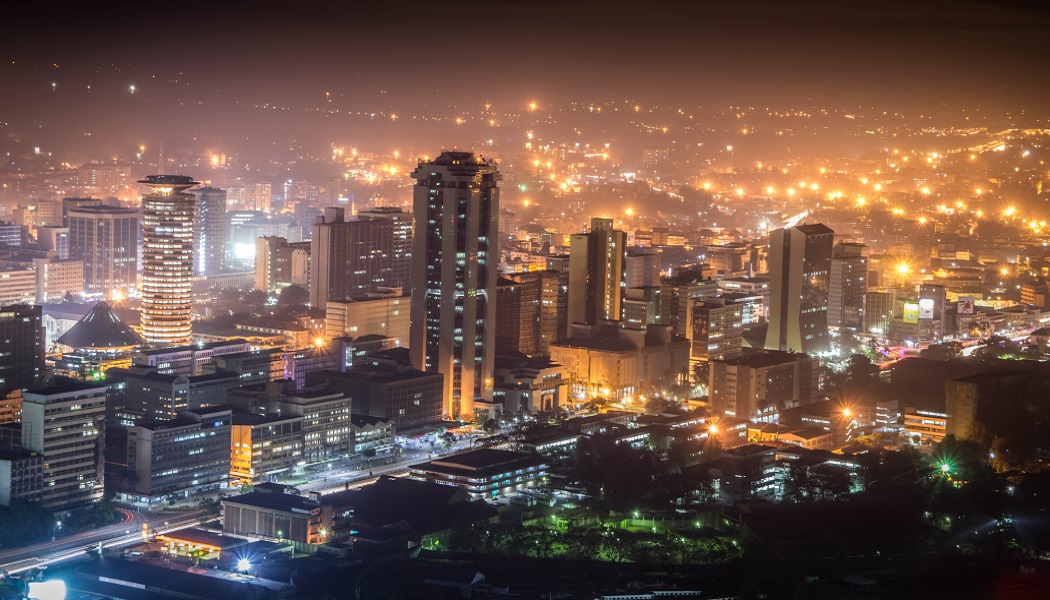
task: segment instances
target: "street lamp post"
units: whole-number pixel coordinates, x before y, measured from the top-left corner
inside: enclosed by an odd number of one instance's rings
[[[53,543],[56,540],[57,536],[57,530],[61,529],[62,525],[60,520],[56,520],[53,529],[53,534],[52,539]]]

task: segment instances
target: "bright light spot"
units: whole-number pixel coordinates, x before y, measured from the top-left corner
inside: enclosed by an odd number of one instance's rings
[[[314,342],[315,346],[319,348],[323,348],[325,345],[325,341],[323,338],[319,337],[315,338]]]
[[[949,473],[951,469],[951,466],[947,463],[942,463],[940,467],[940,470],[944,473]]]
[[[710,424],[709,427],[709,434],[714,435],[718,433],[719,429],[717,424]]]
[[[237,561],[237,569],[242,572],[247,572],[251,567],[251,562],[246,558],[242,558]]]
[[[537,103],[535,102],[530,102],[529,106],[529,110],[531,111],[535,111],[537,108]]]
[[[633,216],[634,212],[633,208],[628,208],[625,210],[625,214],[630,217],[631,216]]]
[[[842,413],[844,417],[851,417],[852,415],[852,411],[848,408],[844,408],[846,409],[843,409]]]
[[[1004,211],[1004,215],[1007,216],[1013,216],[1016,212],[1016,208],[1012,206],[1010,206]]]
[[[904,275],[908,274],[910,271],[910,266],[906,263],[902,262],[897,265],[896,269],[899,274]]]
[[[921,190],[922,194],[925,195],[929,195],[931,192],[930,188],[926,187],[923,187]]]

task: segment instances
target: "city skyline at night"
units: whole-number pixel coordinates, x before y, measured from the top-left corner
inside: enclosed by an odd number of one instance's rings
[[[798,0],[624,0],[356,3],[343,1],[47,5],[15,0],[0,23],[0,598],[368,599],[879,599],[1036,600],[1050,588],[1050,130],[1050,6],[1029,0]]]

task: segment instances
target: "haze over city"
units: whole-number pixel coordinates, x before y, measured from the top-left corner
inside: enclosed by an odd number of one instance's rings
[[[0,598],[503,598],[1042,598],[1050,587],[1050,445],[1050,109],[1049,6],[1031,1],[585,1],[206,3],[98,3],[59,8],[13,1],[0,21],[0,465]]]

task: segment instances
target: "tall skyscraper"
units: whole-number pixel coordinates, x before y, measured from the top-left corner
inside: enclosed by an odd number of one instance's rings
[[[392,271],[390,285],[401,286],[406,294],[410,293],[413,232],[412,215],[405,212],[398,207],[378,206],[358,211],[358,219],[363,221],[381,219],[387,219],[393,221],[393,248]]]
[[[840,243],[834,246],[831,267],[829,290],[828,327],[841,327],[858,331],[861,327],[864,297],[866,291],[868,247],[858,243]]]
[[[69,227],[69,258],[84,261],[84,291],[100,293],[110,296],[115,293],[125,295],[136,286],[138,267],[138,232],[139,216],[136,210],[113,206],[70,207],[65,216]]]
[[[570,241],[570,256],[568,302],[568,327],[575,323],[585,323],[594,324],[601,320],[622,320],[622,306],[626,288],[626,233],[613,228],[613,219],[593,218],[589,233],[571,235]]]
[[[426,371],[437,371],[444,375],[444,410],[449,418],[473,418],[475,399],[491,401],[496,299],[496,264],[499,259],[498,239],[499,175],[495,163],[469,152],[445,151],[433,161],[420,163],[412,175],[416,182],[414,190],[414,218],[418,228],[413,247],[410,350],[414,366]]]
[[[13,390],[31,388],[40,384],[45,368],[45,340],[42,319],[42,308],[38,305],[23,305],[0,306],[0,375],[0,397]]]
[[[141,289],[141,332],[148,343],[165,346],[190,344],[192,338],[191,319],[192,312],[193,238],[193,226],[196,198],[185,190],[199,184],[190,177],[171,175],[152,175],[138,182],[150,186],[151,192],[142,196],[143,231]]]
[[[827,351],[829,347],[828,324],[828,298],[834,231],[821,224],[809,224],[773,231],[770,236],[769,268],[771,293],[770,298],[769,324],[765,344],[765,349],[810,353]]]
[[[389,286],[391,282],[393,260],[394,222],[389,220],[346,221],[342,207],[328,207],[312,228],[310,274],[310,302],[312,307],[324,307],[328,301],[340,302],[352,298],[362,297],[382,286]]]
[[[225,263],[226,209],[227,204],[226,191],[211,187],[204,187],[194,192],[197,199],[194,226],[195,275],[206,275],[218,273],[223,269]]]

